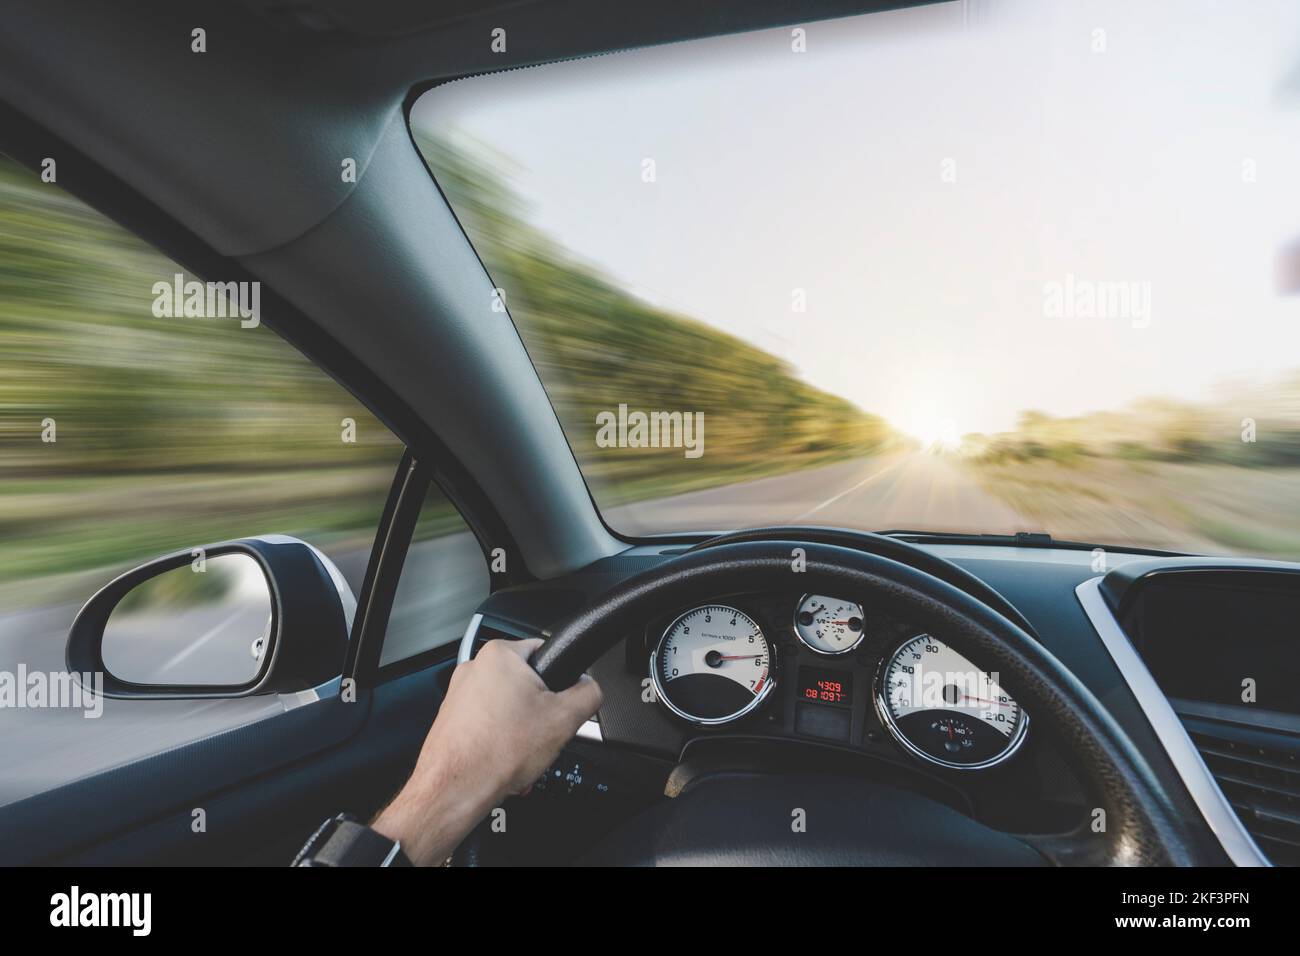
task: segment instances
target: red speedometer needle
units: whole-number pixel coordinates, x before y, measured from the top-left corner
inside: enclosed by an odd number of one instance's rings
[[[991,704],[997,706],[1005,706],[1005,702],[990,700],[984,698],[962,694],[962,699],[971,700],[983,703]]]

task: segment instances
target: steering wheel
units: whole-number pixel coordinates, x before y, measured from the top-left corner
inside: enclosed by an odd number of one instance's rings
[[[533,667],[552,690],[567,688],[608,649],[663,611],[735,592],[789,589],[834,594],[882,609],[929,631],[982,668],[999,672],[999,682],[1056,741],[1095,805],[1084,824],[1073,833],[1044,838],[998,832],[920,795],[850,778],[724,773],[697,776],[683,792],[635,818],[594,854],[597,862],[635,864],[782,864],[1200,865],[1224,863],[1192,821],[1199,820],[1185,794],[1166,788],[1118,724],[1088,689],[1024,629],[967,592],[927,572],[876,553],[779,535],[783,540],[744,540],[688,552],[619,584],[560,626],[531,659]],[[791,827],[792,812],[805,812],[806,830]]]

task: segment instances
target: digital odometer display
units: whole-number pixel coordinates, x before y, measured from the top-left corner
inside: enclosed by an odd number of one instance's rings
[[[852,673],[848,671],[805,666],[800,666],[799,674],[798,699],[804,702],[812,702],[836,706],[852,707]]]

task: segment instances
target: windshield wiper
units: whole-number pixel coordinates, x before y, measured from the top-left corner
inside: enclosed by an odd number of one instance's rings
[[[993,544],[1034,547],[1094,548],[1099,546],[1081,542],[1054,540],[1050,534],[1045,532],[1017,532],[1013,534],[936,532],[901,529],[876,532],[906,540],[922,540],[937,543],[960,543]]]
[[[937,532],[897,529],[876,533],[912,542],[922,542],[940,544],[979,544],[1041,548],[1055,548],[1075,550],[1102,550],[1154,556],[1183,556],[1188,553],[1130,545],[1105,545],[1079,541],[1055,539],[1047,532],[1019,532],[1012,534]]]

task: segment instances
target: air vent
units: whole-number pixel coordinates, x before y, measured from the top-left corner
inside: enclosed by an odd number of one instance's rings
[[[1206,733],[1209,721],[1195,721],[1196,729],[1188,727],[1191,738],[1243,824],[1273,863],[1280,866],[1300,866],[1300,741],[1295,749],[1260,745],[1237,734],[1229,726]]]

